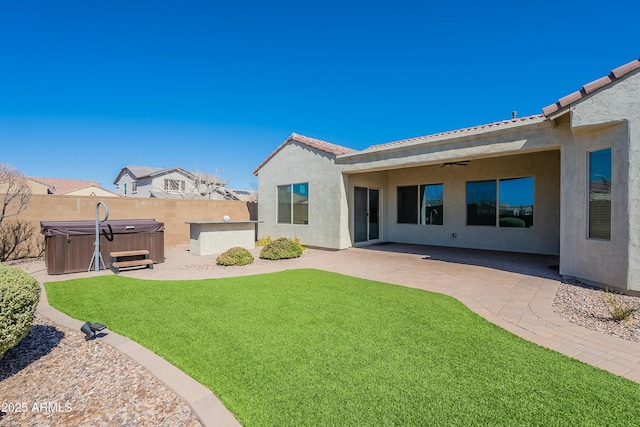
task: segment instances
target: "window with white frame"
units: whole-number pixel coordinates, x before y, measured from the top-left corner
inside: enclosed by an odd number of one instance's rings
[[[164,179],[164,190],[170,192],[184,192],[185,190],[185,181],[183,180],[171,179]]]
[[[137,191],[137,183],[136,181],[132,181],[131,184],[131,189],[132,193],[136,193]]]
[[[588,211],[588,237],[596,239],[610,240],[611,236],[611,172],[612,168],[611,147],[594,151],[588,153],[588,180],[589,184]]]
[[[295,184],[283,185],[277,187],[277,197],[278,203],[277,210],[277,223],[284,224],[308,224],[308,214],[309,192],[308,183],[299,183]]]

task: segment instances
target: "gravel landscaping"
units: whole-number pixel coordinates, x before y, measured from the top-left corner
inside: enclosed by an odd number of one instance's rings
[[[31,332],[15,347],[7,352],[0,360],[0,425],[15,426],[180,426],[194,427],[201,425],[189,406],[157,380],[146,370],[117,350],[99,340],[85,341],[83,333],[63,328],[37,314]]]
[[[640,341],[640,311],[633,314],[628,321],[614,321],[609,310],[610,305],[607,301],[607,291],[588,286],[575,281],[562,281],[551,308],[563,319],[589,329],[608,334],[630,341]],[[628,296],[610,293],[609,297],[614,298],[620,306],[627,306],[640,308],[640,297]]]

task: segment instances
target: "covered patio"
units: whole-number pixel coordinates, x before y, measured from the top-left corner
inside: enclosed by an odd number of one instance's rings
[[[495,157],[465,157],[452,162],[418,165],[411,164],[382,171],[350,170],[343,172],[348,187],[349,229],[356,246],[387,241],[457,247],[558,255],[560,251],[560,150],[556,148],[531,153],[507,152]]]

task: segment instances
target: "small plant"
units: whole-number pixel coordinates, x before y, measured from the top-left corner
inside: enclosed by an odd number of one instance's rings
[[[260,259],[266,259],[273,260],[295,258],[299,257],[302,253],[302,249],[292,240],[285,238],[279,238],[263,248],[260,254]]]
[[[30,331],[40,294],[40,286],[37,280],[22,270],[0,264],[0,358],[8,350],[18,344],[23,337]]]
[[[266,246],[272,242],[272,238],[269,236],[263,236],[258,239],[256,243],[256,246]]]
[[[294,237],[296,238],[292,239],[293,243],[295,243],[302,251],[306,250],[306,247],[302,245],[300,239],[298,237]]]
[[[216,262],[218,265],[229,266],[239,266],[251,264],[254,260],[253,256],[247,249],[240,247],[234,247],[221,254],[217,257]]]
[[[608,310],[610,313],[614,321],[629,321],[631,316],[640,308],[624,301],[623,297],[612,292],[607,289],[604,295],[604,300]]]

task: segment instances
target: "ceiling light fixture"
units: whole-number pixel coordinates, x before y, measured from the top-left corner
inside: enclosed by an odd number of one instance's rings
[[[453,162],[449,162],[443,163],[441,167],[450,166],[455,166],[453,165],[462,166],[466,166],[471,162],[469,161],[455,161]]]

